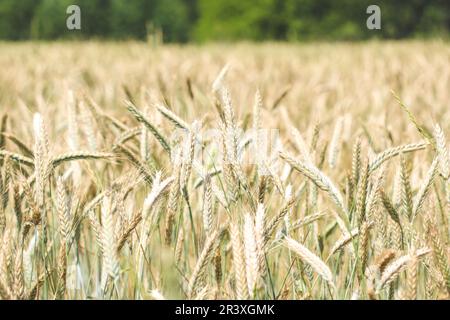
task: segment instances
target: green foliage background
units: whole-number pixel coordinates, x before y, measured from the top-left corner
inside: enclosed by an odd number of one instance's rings
[[[124,39],[145,39],[149,31],[161,30],[165,42],[256,40],[288,40],[292,41],[315,40],[356,40],[372,38],[397,38],[435,36],[447,37],[450,30],[450,0],[383,0],[379,1],[367,0],[0,0],[0,39],[18,40],[29,39],[93,38]],[[77,4],[81,7],[82,31],[69,31],[66,27],[66,8],[71,4]],[[367,7],[371,4],[380,5],[382,16],[382,29],[374,31],[366,29]]]

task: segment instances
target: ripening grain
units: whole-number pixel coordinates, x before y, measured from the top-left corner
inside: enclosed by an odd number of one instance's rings
[[[450,126],[450,47],[447,42],[370,42],[362,44],[256,44],[154,47],[144,43],[106,43],[0,44],[0,299],[449,299],[450,289],[449,236],[450,201],[449,146]]]

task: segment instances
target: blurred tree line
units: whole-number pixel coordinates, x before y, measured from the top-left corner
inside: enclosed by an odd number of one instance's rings
[[[127,38],[144,39],[156,30],[161,31],[164,41],[171,42],[250,39],[255,40],[356,40],[374,37],[383,38],[401,38],[419,36],[448,36],[450,29],[450,0],[444,0],[262,0],[0,0],[0,39],[22,40],[26,39],[96,38],[123,39]],[[82,30],[70,31],[66,28],[66,8],[72,4],[80,5],[81,11]],[[371,4],[377,4],[381,9],[381,30],[367,30],[366,25],[367,14],[365,9]]]

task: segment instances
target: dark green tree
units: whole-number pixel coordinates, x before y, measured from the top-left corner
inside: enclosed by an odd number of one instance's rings
[[[268,20],[272,13],[273,4],[273,0],[256,0],[252,1],[232,0],[220,0],[216,1],[202,0],[198,0],[199,10],[199,19],[196,26],[195,33],[197,39],[202,41],[214,39],[229,40],[243,39],[262,40],[266,38],[262,28]]]
[[[151,2],[147,0],[135,0],[131,1],[127,0],[111,0],[111,13],[109,17],[111,35],[116,38],[135,38],[144,39],[146,34],[146,19],[151,13],[147,11],[147,7]]]
[[[184,42],[188,40],[189,32],[189,20],[188,11],[183,0],[160,0],[157,1],[151,16],[151,21],[162,30],[164,41],[173,42]]]
[[[55,39],[67,37],[69,34],[66,24],[66,20],[68,16],[66,13],[67,7],[72,4],[72,0],[42,0],[40,4],[37,7],[31,22],[31,37],[37,39]],[[70,33],[73,37],[77,31],[70,31]]]
[[[30,28],[32,19],[37,7],[40,5],[41,0],[0,0],[0,38],[4,39],[17,40],[26,39],[30,37]]]
[[[367,39],[375,37],[396,39],[419,36],[447,36],[450,30],[450,0],[379,0],[375,3],[381,7],[382,23],[382,30],[367,30],[366,25],[367,14],[366,9],[373,1],[367,0],[209,0],[0,0],[0,39],[18,40],[31,38],[35,39],[88,38],[93,37],[111,39],[145,39],[149,30],[162,30],[164,41],[173,42],[220,40],[293,40],[297,41],[310,40],[354,40]],[[82,30],[72,31],[66,29],[66,9],[71,4],[78,4],[81,9]]]

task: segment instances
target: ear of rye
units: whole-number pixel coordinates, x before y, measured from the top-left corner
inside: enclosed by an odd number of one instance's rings
[[[333,279],[332,273],[329,267],[316,255],[304,246],[298,242],[293,239],[289,237],[285,239],[285,243],[286,247],[297,254],[302,260],[304,262],[310,265],[314,271],[322,277],[331,287],[335,288],[335,285]]]

